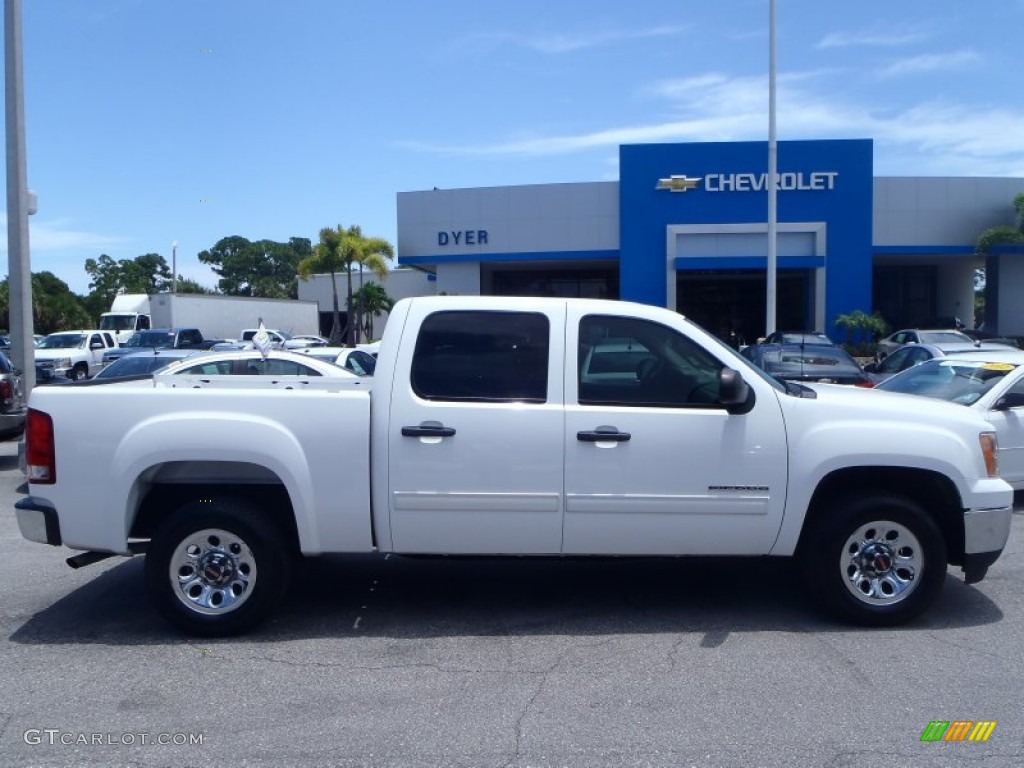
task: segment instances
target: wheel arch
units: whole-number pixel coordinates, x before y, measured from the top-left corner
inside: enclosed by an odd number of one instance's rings
[[[269,468],[255,463],[228,461],[169,461],[149,468],[139,476],[130,492],[126,512],[125,529],[130,539],[149,539],[168,516],[181,506],[196,499],[238,498],[263,511],[286,535],[295,551],[301,548],[302,534],[297,520],[295,499],[287,484],[279,475]]]
[[[902,497],[916,502],[936,523],[945,540],[948,563],[956,565],[962,564],[964,551],[963,509],[960,494],[954,482],[943,474],[925,469],[905,467],[865,467],[840,468],[828,474],[820,481],[811,498],[796,549],[798,553],[809,539],[815,526],[828,512],[832,504],[838,500],[880,494]]]

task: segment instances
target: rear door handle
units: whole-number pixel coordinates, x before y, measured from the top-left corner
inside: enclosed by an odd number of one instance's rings
[[[631,440],[631,434],[627,432],[620,432],[617,427],[604,425],[598,427],[592,431],[581,431],[577,433],[577,440],[585,442],[624,442]]]
[[[409,437],[450,437],[456,434],[455,428],[445,427],[441,422],[435,421],[425,421],[417,426],[403,426],[401,429],[401,435]]]

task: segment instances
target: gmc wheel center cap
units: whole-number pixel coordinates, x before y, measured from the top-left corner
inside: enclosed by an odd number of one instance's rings
[[[221,552],[210,552],[203,556],[198,564],[199,572],[204,580],[213,585],[220,586],[228,583],[234,578],[236,571],[234,559],[225,553]]]

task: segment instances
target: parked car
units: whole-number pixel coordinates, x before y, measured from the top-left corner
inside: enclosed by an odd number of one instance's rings
[[[54,376],[64,376],[77,380],[82,380],[98,372],[102,367],[102,360],[105,352],[117,347],[111,332],[96,330],[76,330],[50,334],[40,342],[35,351],[35,360],[45,368],[51,368]]]
[[[356,348],[325,346],[316,346],[297,351],[302,354],[332,363],[358,376],[373,376],[377,360],[369,353]]]
[[[883,339],[878,342],[876,354],[876,361],[880,362],[899,348],[907,344],[918,344],[922,343],[931,344],[970,344],[974,341],[965,334],[959,331],[951,329],[931,329],[927,330],[911,329],[898,331]]]
[[[24,431],[26,415],[26,408],[21,383],[20,371],[13,366],[6,354],[0,351],[0,440],[9,440],[20,436]]]
[[[910,344],[900,348],[880,362],[870,364],[863,368],[873,385],[876,385],[913,366],[932,359],[950,356],[957,356],[982,351],[1009,351],[1014,348],[1002,344],[986,342],[978,342],[967,344],[959,342],[952,344]],[[1017,351],[1023,356],[1024,352]]]
[[[903,371],[878,385],[877,390],[933,398],[963,405],[976,411],[995,427],[998,439],[1000,476],[1018,490],[1024,490],[1024,351],[1006,349],[969,352],[927,361]]]
[[[868,386],[870,381],[857,362],[842,348],[836,345],[797,343],[772,344],[762,343],[745,348],[741,354],[767,373],[779,379],[789,381],[828,383]]]
[[[776,331],[766,336],[761,343],[766,344],[814,344],[830,346],[835,346],[835,342],[823,333],[819,332],[787,331]]]
[[[203,352],[184,360],[173,362],[156,372],[163,375],[226,376],[268,375],[275,376],[352,378],[354,374],[333,364],[305,354],[283,350],[271,350],[265,357],[256,349]]]
[[[300,334],[292,336],[292,341],[307,343],[309,346],[320,347],[329,346],[330,344],[329,340],[319,335],[305,334]]]
[[[300,349],[311,346],[311,342],[304,340],[298,340],[289,333],[284,331],[272,329],[264,329],[269,337],[274,348],[283,349]],[[239,341],[251,343],[258,332],[260,328],[250,328],[242,331]]]
[[[192,349],[158,348],[144,351],[135,351],[110,362],[105,368],[93,377],[94,381],[107,381],[126,377],[152,373],[172,363],[201,353]]]
[[[372,342],[357,344],[355,348],[364,351],[371,355],[372,357],[377,358],[380,348],[380,340]]]
[[[106,366],[121,357],[145,350],[170,348],[195,350],[200,349],[208,349],[221,340],[206,340],[197,328],[161,328],[135,332],[123,345],[106,351],[103,356],[103,361]]]

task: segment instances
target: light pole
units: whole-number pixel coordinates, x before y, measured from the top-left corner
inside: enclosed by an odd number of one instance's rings
[[[777,156],[776,121],[776,0],[769,0],[769,123],[767,189],[768,195],[768,211],[767,234],[768,239],[766,287],[766,336],[775,331],[777,312],[776,308],[777,290]]]
[[[22,390],[27,395],[35,385],[35,365],[34,358],[31,274],[29,246],[28,215],[35,211],[27,186],[27,173],[24,114],[22,30],[21,0],[5,0],[4,26],[5,40],[5,96],[8,257],[11,344],[13,357],[22,368]]]
[[[177,276],[176,255],[178,243],[175,239],[172,243],[172,294],[176,294],[177,280]]]

